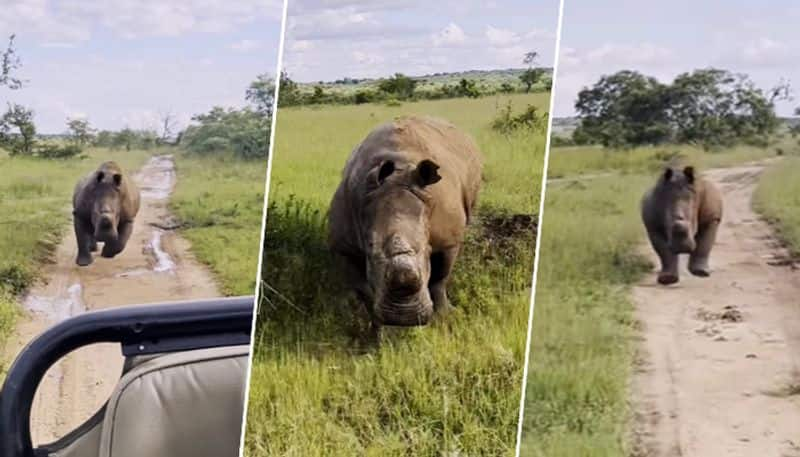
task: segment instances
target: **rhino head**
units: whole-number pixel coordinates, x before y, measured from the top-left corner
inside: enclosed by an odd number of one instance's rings
[[[371,309],[374,319],[385,325],[412,326],[427,324],[433,313],[433,304],[428,287],[431,271],[431,247],[429,243],[430,195],[425,189],[442,179],[437,171],[440,167],[428,159],[416,164],[401,163],[393,160],[385,160],[367,174],[367,190],[361,216],[362,238],[365,242],[367,283],[372,293]]]
[[[118,240],[118,235],[117,228],[119,224],[119,219],[121,207],[120,187],[122,184],[122,174],[116,171],[102,170],[98,170],[95,174],[94,178],[95,182],[92,191],[94,194],[94,201],[91,214],[91,218],[94,229],[94,237],[97,241],[106,242],[112,242]]]
[[[689,165],[682,170],[675,170],[671,168],[666,168],[662,176],[661,189],[663,222],[669,247],[672,252],[677,254],[694,252],[696,246],[695,237],[697,230],[697,196],[695,186],[695,169]]]

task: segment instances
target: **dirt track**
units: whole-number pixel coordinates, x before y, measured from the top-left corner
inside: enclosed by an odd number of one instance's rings
[[[46,266],[44,272],[45,282],[33,288],[22,303],[27,312],[11,341],[9,358],[14,357],[26,343],[54,323],[85,311],[128,305],[219,296],[214,277],[190,254],[188,242],[162,227],[169,226],[169,215],[166,204],[175,183],[175,169],[171,156],[159,156],[152,159],[134,176],[142,191],[142,206],[136,220],[133,234],[125,251],[113,259],[105,259],[96,254],[94,263],[86,268],[75,265],[77,249],[72,229],[67,231],[54,256],[54,263]],[[63,360],[49,371],[37,394],[31,425],[35,443],[45,443],[62,436],[89,417],[105,402],[120,374],[123,360],[118,345],[96,345],[76,352]]]
[[[710,170],[705,174],[721,186],[725,201],[723,221],[711,259],[713,274],[707,279],[690,276],[683,261],[680,283],[670,287],[657,286],[654,272],[633,290],[638,319],[642,324],[642,349],[633,384],[635,416],[634,456],[746,456],[781,457],[800,456],[800,273],[775,238],[772,229],[752,211],[751,198],[764,164],[752,164],[739,167]],[[656,266],[658,260],[648,245],[647,250]]]

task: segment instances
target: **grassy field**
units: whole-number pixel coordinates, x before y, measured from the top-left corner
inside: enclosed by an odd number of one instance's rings
[[[228,155],[204,157],[178,152],[175,157],[178,178],[176,188],[171,200],[171,209],[182,223],[181,235],[191,242],[193,251],[200,261],[208,265],[219,279],[224,295],[248,295],[253,293],[255,286],[264,196],[264,182],[266,174],[266,160],[256,161],[245,161]]]
[[[318,456],[387,455],[513,455],[521,384],[535,234],[533,213],[537,210],[544,150],[544,132],[523,131],[506,136],[492,131],[489,124],[510,99],[517,112],[532,104],[546,110],[549,93],[506,97],[410,103],[396,108],[376,105],[281,109],[278,116],[264,254],[264,292],[260,310],[250,394],[246,444],[246,455]],[[449,291],[457,311],[425,328],[388,330],[379,348],[363,343],[364,321],[353,313],[354,298],[343,286],[325,245],[327,208],[350,150],[374,127],[399,115],[412,113],[433,115],[446,118],[474,136],[485,155],[485,179],[477,217],[471,227]]]
[[[688,146],[641,148],[625,151],[597,148],[554,148],[548,165],[550,169],[543,221],[529,372],[526,389],[525,415],[521,455],[554,457],[579,455],[604,457],[629,455],[628,428],[630,417],[627,386],[633,362],[636,330],[628,288],[650,267],[636,252],[636,246],[645,241],[638,211],[641,196],[663,166],[675,158],[701,167],[725,166],[776,155],[776,147],[782,147],[784,155],[797,154],[798,147],[782,141],[779,146],[760,148],[743,146],[717,152],[707,152]],[[788,221],[782,208],[793,200],[798,207],[796,184],[793,193],[789,184],[798,171],[796,159],[791,158],[794,169],[782,166],[774,169],[775,179],[762,180],[762,193],[776,216]]]
[[[791,156],[768,169],[760,180],[754,196],[754,206],[757,211],[774,224],[781,238],[787,245],[793,255],[800,256],[800,179],[800,158]]]
[[[62,160],[49,160],[15,157],[10,157],[0,149],[0,169],[2,173],[0,184],[0,282],[0,346],[12,329],[16,312],[16,296],[28,288],[38,277],[40,266],[49,256],[64,234],[68,232],[73,188],[78,179],[96,168],[99,163],[106,160],[115,160],[126,170],[135,171],[151,154],[145,151],[115,151],[94,148],[86,151],[86,157]]]

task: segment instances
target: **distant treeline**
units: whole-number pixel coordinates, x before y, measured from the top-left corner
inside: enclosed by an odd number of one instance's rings
[[[560,138],[553,144],[599,144],[610,147],[622,147],[671,143],[693,143],[708,147],[732,145],[736,143],[765,144],[781,123],[775,112],[775,101],[789,98],[789,86],[784,83],[766,91],[756,86],[747,75],[712,68],[680,74],[669,85],[635,71],[625,70],[603,77],[595,84],[580,91],[575,106],[579,120],[571,139]]]
[[[349,86],[346,91],[322,83],[313,85],[311,91],[291,79],[286,71],[281,74],[279,106],[289,106],[327,104],[345,105],[350,104],[381,103],[391,104],[404,101],[433,100],[466,97],[474,98],[502,93],[538,92],[550,90],[552,79],[547,69],[540,68],[529,68],[521,72],[517,81],[507,81],[497,84],[488,84],[473,78],[463,77],[458,82],[435,84],[425,87],[426,79],[407,76],[399,73],[387,78],[369,81],[350,78],[346,78],[335,81],[334,85]],[[356,90],[353,85],[363,85]],[[432,76],[445,76],[444,73]]]

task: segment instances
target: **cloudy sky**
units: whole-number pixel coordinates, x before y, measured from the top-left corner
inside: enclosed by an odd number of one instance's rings
[[[521,67],[524,54],[532,49],[541,53],[537,64],[549,67],[553,64],[559,0],[368,0],[289,0],[284,67],[293,79],[304,82],[328,81],[346,77],[378,77],[400,72],[412,75],[451,71]]]
[[[573,105],[578,92],[582,87],[593,84],[602,76],[624,68],[638,70],[667,82],[679,73],[710,66],[748,74],[762,88],[771,88],[783,78],[794,85],[795,101],[782,103],[777,107],[780,114],[787,115],[800,103],[800,37],[796,29],[800,23],[800,3],[788,0],[758,2],[746,0],[709,1],[679,0],[665,1],[611,0],[600,2],[585,0],[565,0],[558,73],[556,85],[555,116],[568,116],[574,114]]]
[[[214,105],[239,106],[244,104],[244,90],[259,73],[275,74],[283,0],[0,0],[0,47],[5,48],[8,35],[16,33],[17,50],[24,63],[19,75],[30,82],[20,91],[0,90],[0,104],[4,110],[7,101],[22,103],[34,109],[36,122],[41,133],[58,133],[63,132],[67,116],[87,116],[95,127],[108,129],[153,127],[160,114],[168,111],[176,114],[184,125],[193,114],[206,111]]]

